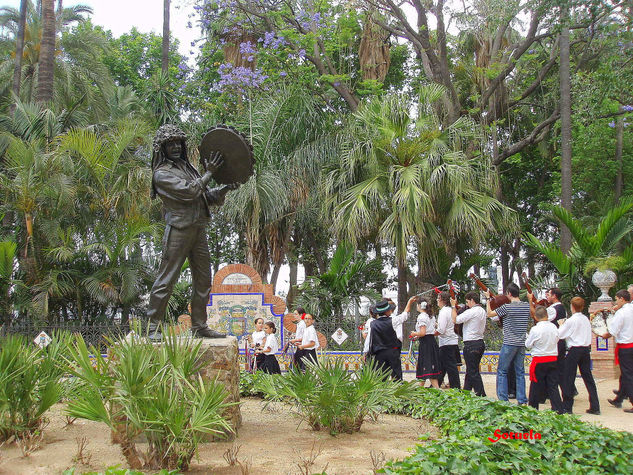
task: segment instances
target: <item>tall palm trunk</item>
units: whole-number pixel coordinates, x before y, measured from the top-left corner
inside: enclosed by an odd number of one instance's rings
[[[51,101],[53,97],[54,65],[56,28],[54,4],[54,0],[42,0],[42,24],[43,22],[38,77],[38,86],[36,96],[36,101],[41,104],[45,104]]]
[[[170,0],[164,0],[164,10],[163,27],[162,50],[161,68],[163,75],[167,75],[169,66],[169,58],[170,36]]]
[[[570,35],[568,23],[569,13],[569,8],[566,4],[561,7],[561,23],[562,25],[560,47],[560,81],[561,135],[561,206],[571,212],[572,200],[572,170],[571,99],[570,56]],[[561,249],[564,253],[568,253],[571,247],[571,234],[569,229],[562,224],[560,242]]]
[[[22,69],[22,64],[24,44],[25,29],[27,12],[27,0],[21,0],[20,7],[20,16],[16,41],[16,52],[13,81],[13,91],[17,98],[19,96],[21,83]]]

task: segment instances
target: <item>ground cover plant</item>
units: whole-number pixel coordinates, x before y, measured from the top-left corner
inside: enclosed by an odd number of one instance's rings
[[[393,405],[398,411],[416,418],[426,418],[444,432],[444,437],[417,446],[414,453],[404,460],[388,463],[384,472],[402,474],[435,473],[484,474],[495,473],[576,473],[581,470],[585,473],[633,473],[633,462],[630,457],[633,450],[633,434],[602,428],[583,422],[574,416],[557,414],[550,411],[539,411],[532,408],[478,397],[466,392],[453,390],[447,391],[420,389],[411,401]],[[503,437],[504,433],[518,433],[522,439]]]
[[[61,400],[63,393],[63,377],[66,371],[62,356],[68,348],[70,335],[66,333],[56,333],[48,347],[41,349],[21,335],[10,335],[0,339],[0,442],[13,437],[19,441],[40,432],[46,423],[45,414],[53,405]]]
[[[74,368],[72,372],[81,382],[76,386],[74,397],[68,404],[68,412],[70,416],[106,423],[113,432],[131,469],[170,469],[187,470],[200,442],[209,434],[222,434],[232,430],[222,415],[222,411],[231,403],[225,402],[226,392],[219,383],[203,381],[198,373],[202,356],[201,342],[188,338],[167,337],[160,346],[137,338],[114,342],[109,347],[108,358],[103,357],[95,348],[89,348],[79,335],[72,346],[69,362]],[[148,441],[147,450],[142,450],[137,442],[142,433]]]
[[[324,360],[317,364],[307,363],[305,372],[293,370],[283,376],[261,375],[257,374],[249,391],[253,394],[262,393],[266,399],[273,401],[285,401],[295,406],[299,414],[314,430],[326,429],[332,434],[358,432],[366,419],[383,412],[385,402],[395,399],[406,401],[415,391],[415,386],[409,383],[392,381],[371,362],[353,372],[348,372],[340,361]]]

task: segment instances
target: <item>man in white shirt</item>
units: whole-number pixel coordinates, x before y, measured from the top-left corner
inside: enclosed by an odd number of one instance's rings
[[[560,327],[560,325],[567,317],[567,312],[564,306],[560,300],[562,297],[562,292],[559,288],[553,287],[546,291],[546,298],[549,304],[547,308],[548,320],[556,325],[556,327]],[[559,373],[559,383],[561,386],[561,392],[564,378],[563,374],[565,362],[565,357],[567,349],[565,342],[562,338],[559,340],[558,347],[559,355],[558,353],[557,365]],[[576,388],[574,384],[574,395],[577,394]]]
[[[479,293],[471,291],[466,294],[465,298],[467,309],[458,315],[456,300],[451,299],[452,313],[452,320],[454,324],[463,324],[462,334],[464,343],[464,348],[463,352],[466,363],[466,372],[464,386],[464,390],[468,391],[473,390],[477,396],[486,396],[483,383],[479,369],[479,365],[485,350],[485,344],[483,338],[486,325],[487,316],[487,312],[479,305],[480,299]]]
[[[549,396],[552,410],[563,414],[563,407],[558,388],[558,378],[557,361],[558,351],[557,344],[559,339],[556,325],[549,321],[546,309],[542,306],[536,306],[534,313],[534,317],[537,322],[531,329],[524,346],[531,350],[532,360],[530,368],[530,376],[529,405],[537,409],[545,393]],[[528,292],[528,300],[533,301],[533,295]]]
[[[628,291],[623,289],[618,291],[615,296],[616,304],[614,307],[618,309],[610,323],[608,334],[602,335],[605,338],[614,337],[616,343],[615,354],[615,364],[620,366],[621,373],[620,378],[620,389],[616,398],[607,402],[617,407],[621,407],[623,400],[628,397],[630,402],[633,403],[633,306],[631,303],[631,296]],[[633,413],[633,408],[624,409],[624,412]]]
[[[561,384],[563,395],[563,405],[565,413],[572,413],[575,392],[574,383],[576,378],[577,370],[580,369],[581,376],[588,391],[590,406],[586,413],[600,415],[600,406],[595,382],[591,370],[591,358],[590,354],[592,334],[590,321],[582,312],[585,305],[584,299],[578,296],[571,299],[570,303],[573,314],[559,326],[559,338],[565,341],[568,350],[564,361],[563,380]]]
[[[450,388],[454,388],[461,389],[459,374],[456,356],[459,352],[458,347],[458,337],[454,330],[454,323],[452,317],[452,310],[450,304],[450,294],[447,292],[441,292],[437,297],[437,302],[440,309],[438,319],[436,334],[440,337],[438,338],[439,348],[439,359],[441,371],[437,381],[441,384],[445,375],[448,375],[449,383]]]

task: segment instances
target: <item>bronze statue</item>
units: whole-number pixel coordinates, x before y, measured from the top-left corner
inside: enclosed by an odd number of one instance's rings
[[[161,339],[161,325],[163,321],[167,304],[185,259],[189,260],[193,284],[191,306],[191,329],[194,336],[208,338],[221,338],[225,336],[207,327],[206,307],[208,303],[211,282],[209,253],[206,234],[206,228],[210,214],[209,205],[222,205],[228,191],[236,189],[240,183],[231,183],[211,190],[207,188],[214,172],[223,165],[224,160],[221,152],[213,152],[205,161],[205,173],[201,176],[188,160],[185,133],[173,125],[167,124],[159,127],[153,143],[152,169],[153,173],[151,192],[153,199],[157,196],[161,199],[166,226],[163,238],[163,252],[157,277],[151,291],[147,315],[150,320],[149,337],[155,340]]]

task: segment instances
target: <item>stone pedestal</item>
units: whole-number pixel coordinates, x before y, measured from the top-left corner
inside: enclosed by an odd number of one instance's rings
[[[619,369],[614,362],[614,356],[615,342],[613,338],[605,340],[593,334],[592,337],[591,354],[592,362],[592,370],[594,378],[599,379],[611,379],[619,377]],[[604,302],[592,302],[589,307],[589,314],[602,310],[613,308],[614,301]]]
[[[233,336],[219,339],[203,339],[202,344],[202,364],[201,375],[204,380],[217,380],[219,384],[223,384],[228,394],[227,401],[237,403],[226,410],[225,415],[236,435],[238,429],[241,425],[242,421],[239,403],[240,399],[239,394],[239,375],[240,375],[238,346],[237,338]],[[229,438],[234,437],[234,433],[225,435]]]

